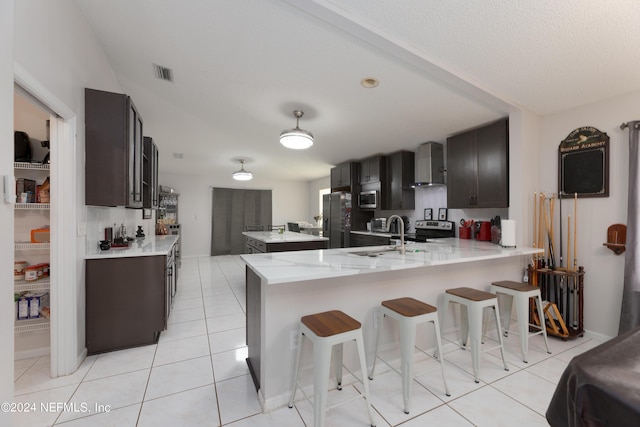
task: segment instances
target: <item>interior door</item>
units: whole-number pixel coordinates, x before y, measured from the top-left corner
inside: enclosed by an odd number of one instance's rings
[[[244,237],[242,233],[246,225],[271,224],[272,220],[272,197],[271,190],[251,190],[220,188],[212,188],[212,222],[211,255],[224,255],[245,253],[246,246]]]

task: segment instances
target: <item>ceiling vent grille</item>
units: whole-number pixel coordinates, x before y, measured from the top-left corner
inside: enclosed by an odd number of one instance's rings
[[[155,76],[159,79],[171,82],[173,82],[173,71],[169,68],[165,67],[155,64],[153,64]]]

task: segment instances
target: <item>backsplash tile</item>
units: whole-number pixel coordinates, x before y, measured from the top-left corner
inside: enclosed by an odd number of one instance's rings
[[[114,233],[124,223],[129,237],[135,237],[138,226],[142,226],[144,232],[147,237],[155,234],[155,225],[156,211],[152,210],[152,219],[142,219],[143,209],[129,209],[122,207],[105,207],[87,206],[86,237],[85,243],[88,251],[91,252],[99,246],[99,241],[104,239],[104,229],[107,227],[114,227]]]

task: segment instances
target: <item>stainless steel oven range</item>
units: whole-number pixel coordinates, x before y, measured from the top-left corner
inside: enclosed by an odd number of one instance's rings
[[[450,221],[430,220],[416,220],[415,224],[416,234],[416,241],[420,242],[424,242],[428,239],[442,238],[455,237],[455,230],[454,223]]]

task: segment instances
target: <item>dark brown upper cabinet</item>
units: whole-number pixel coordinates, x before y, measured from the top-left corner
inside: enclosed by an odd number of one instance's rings
[[[359,182],[362,185],[383,181],[384,181],[386,169],[385,156],[378,155],[367,158],[360,161]]]
[[[415,180],[415,153],[410,151],[403,150],[387,155],[387,175],[386,184],[382,183],[382,208],[385,210],[410,210],[415,208],[415,191],[412,185]]]
[[[344,162],[331,169],[330,177],[331,189],[332,192],[337,191],[356,192],[357,188],[359,164],[355,162]]]
[[[456,209],[473,208],[504,208],[509,206],[508,131],[508,119],[503,119],[488,125],[453,136],[447,139],[447,207]]]
[[[85,201],[86,205],[105,206],[122,206],[132,208],[143,208],[143,120],[130,97],[126,95],[85,88]]]
[[[159,157],[159,153],[156,145],[151,137],[147,137],[145,136],[143,140],[143,207],[147,209],[157,209],[159,205],[158,167]]]

